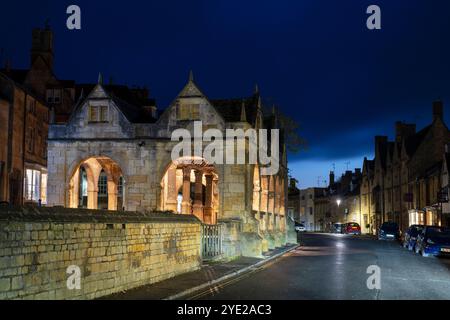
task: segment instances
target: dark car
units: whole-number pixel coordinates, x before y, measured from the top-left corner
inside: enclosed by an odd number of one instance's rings
[[[335,233],[341,234],[344,233],[346,224],[342,223],[335,223],[333,224],[333,228],[332,232]]]
[[[416,243],[415,250],[416,253],[420,253],[422,256],[427,257],[431,255],[433,256],[450,255],[450,228],[446,227],[432,226],[426,226],[418,236]]]
[[[379,230],[378,237],[379,240],[398,240],[400,237],[400,232],[398,224],[393,222],[384,222],[380,228]]]
[[[346,234],[361,235],[361,228],[359,224],[357,223],[351,222],[353,223],[347,223],[345,226],[344,233]]]
[[[424,227],[423,225],[413,225],[409,227],[404,236],[403,243],[403,247],[409,249],[407,250],[411,251],[415,250],[415,247],[418,235],[421,233]]]

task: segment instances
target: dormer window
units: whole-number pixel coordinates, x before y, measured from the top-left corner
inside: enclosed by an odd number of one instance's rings
[[[200,105],[198,104],[183,104],[178,106],[177,111],[177,120],[183,121],[186,120],[200,120]]]
[[[108,122],[108,106],[91,106],[93,105],[89,106],[89,122],[97,123],[101,123]]]
[[[61,89],[47,89],[46,92],[46,99],[47,103],[52,104],[57,104],[61,103],[61,99],[62,93]]]

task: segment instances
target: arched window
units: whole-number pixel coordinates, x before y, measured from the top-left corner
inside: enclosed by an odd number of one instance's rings
[[[102,170],[99,177],[98,184],[98,209],[104,210],[108,210],[108,192],[107,177],[106,173]]]
[[[82,165],[80,169],[79,184],[79,196],[78,207],[81,208],[87,208],[88,202],[88,190],[87,176],[86,169]]]

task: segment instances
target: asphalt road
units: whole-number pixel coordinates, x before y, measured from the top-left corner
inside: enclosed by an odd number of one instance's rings
[[[450,299],[450,258],[424,258],[402,248],[399,243],[379,241],[366,237],[324,234],[303,234],[303,240],[304,246],[259,270],[197,294],[189,299],[243,300],[258,299],[266,300],[317,299],[333,300],[350,299],[379,299],[383,300],[420,299]],[[381,290],[367,288],[367,281],[371,274],[367,274],[368,267],[373,265],[378,266],[381,273]]]

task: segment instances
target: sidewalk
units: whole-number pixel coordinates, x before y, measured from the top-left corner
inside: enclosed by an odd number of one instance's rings
[[[275,249],[267,253],[263,259],[255,258],[242,257],[227,263],[214,263],[206,264],[199,270],[181,275],[161,282],[129,290],[128,291],[100,298],[102,300],[169,300],[180,299],[192,293],[212,285],[259,267],[279,257],[299,246],[296,244]]]

